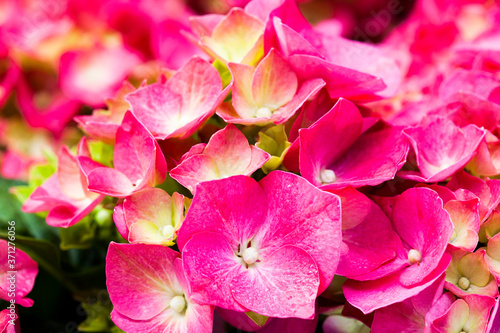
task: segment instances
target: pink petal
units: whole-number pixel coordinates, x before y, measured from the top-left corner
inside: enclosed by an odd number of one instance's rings
[[[333,192],[341,197],[342,217],[342,240],[347,252],[343,252],[336,274],[351,278],[354,276],[366,273],[380,266],[380,265],[396,256],[394,238],[391,222],[383,212],[378,205],[359,192],[351,188],[347,188],[343,190]]]
[[[258,243],[263,255],[269,255],[284,245],[294,245],[306,251],[314,260],[319,268],[320,280],[319,292],[324,291],[330,283],[336,270],[339,261],[341,241],[340,201],[337,196],[322,191],[316,188],[302,178],[293,174],[279,171],[274,171],[259,182],[266,195],[269,211],[265,222],[260,228],[259,232],[255,237],[256,242]]]
[[[241,271],[233,279],[231,283],[231,291],[235,299],[246,308],[265,316],[280,317],[295,317],[307,319],[313,319],[315,311],[315,300],[318,292],[319,278],[317,267],[312,257],[303,250],[294,246],[288,245],[281,248],[263,260],[257,267]]]
[[[191,298],[200,303],[215,305],[227,309],[238,311],[247,311],[247,309],[241,306],[233,297],[231,291],[233,287],[231,282],[236,275],[245,269],[243,265],[239,262],[234,250],[231,245],[225,237],[219,233],[202,231],[194,235],[185,245],[182,252],[184,269],[190,286]]]
[[[437,118],[432,122],[423,127],[405,129],[404,132],[408,137],[416,154],[418,166],[426,182],[434,182],[444,180],[450,176],[456,171],[464,166],[475,154],[476,150],[484,136],[485,132],[474,125],[469,125],[463,128],[458,128],[449,120],[442,118]],[[409,179],[422,180],[422,177],[414,177]],[[401,172],[401,176],[405,176],[405,172]]]
[[[150,319],[161,313],[169,304],[171,298],[177,294],[184,294],[176,279],[173,265],[174,261],[180,254],[166,247],[155,245],[133,244],[117,244],[113,242],[109,246],[106,262],[107,287],[115,310],[121,314],[135,320],[145,320]]]
[[[400,282],[401,275],[404,270],[395,273],[374,281],[364,281],[362,282],[350,280],[345,283],[343,287],[344,294],[349,303],[362,311],[366,314],[389,305],[402,301],[417,294],[426,288],[442,275],[451,260],[449,254],[444,254],[437,267],[418,284],[411,287],[405,287]]]
[[[89,190],[94,192],[115,197],[126,197],[130,195],[133,191],[137,189],[131,182],[127,176],[118,170],[109,168],[101,167],[93,170],[88,174]]]
[[[437,267],[443,255],[454,228],[449,215],[443,208],[442,201],[436,192],[425,188],[414,188],[406,191],[398,197],[395,203],[392,216],[394,225],[396,231],[409,248],[417,250],[421,254],[422,259],[418,264],[414,264],[405,269],[401,274],[400,281],[404,286],[411,286],[419,283]]]
[[[253,76],[252,85],[253,98],[259,107],[267,107],[272,110],[275,110],[291,101],[295,95],[298,88],[298,82],[297,77],[290,66],[276,50],[272,49],[258,65]]]
[[[246,176],[235,176],[225,179],[201,183],[197,186],[196,194],[178,234],[177,243],[181,251],[190,238],[201,230],[208,232],[217,232],[224,236],[235,252],[239,244],[247,243],[253,237],[264,222],[268,208],[267,199],[262,189],[256,181]]]

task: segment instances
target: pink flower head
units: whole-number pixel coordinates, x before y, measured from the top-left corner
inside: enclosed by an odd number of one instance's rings
[[[130,107],[129,103],[124,98],[127,94],[136,90],[134,86],[128,81],[124,81],[122,87],[114,98],[106,100],[106,105],[108,106],[108,110],[94,110],[91,116],[82,115],[74,117],[74,119],[88,135],[97,139],[109,142],[113,142],[115,139],[117,129],[119,128],[126,112]]]
[[[37,187],[23,205],[22,210],[26,212],[33,213],[45,211],[49,211],[46,220],[48,225],[66,228],[75,224],[88,214],[100,203],[104,196],[91,192],[87,189],[88,185],[87,180],[83,172],[80,168],[77,157],[72,154],[68,148],[64,146],[59,150],[58,159],[57,171],[44,182],[41,186]],[[84,156],[89,156],[85,139],[82,139],[79,145],[79,155]]]
[[[262,315],[282,318],[286,317],[313,318],[315,313],[315,300],[317,295],[326,289],[333,277],[338,263],[341,240],[340,215],[340,204],[337,196],[321,191],[296,175],[275,170],[259,182],[245,176],[237,176],[199,184],[192,204],[178,235],[178,245],[182,252],[184,266],[192,293],[192,298],[204,303],[238,311],[252,311]]]
[[[120,127],[116,133],[113,163],[115,168],[110,168],[97,165],[89,157],[83,156],[79,156],[79,162],[88,180],[88,187],[90,191],[116,197],[123,198],[128,196],[146,187],[151,186],[163,182],[166,176],[166,164],[165,159],[156,141],[148,131],[134,116],[131,112],[127,112]]]
[[[225,129],[219,131],[212,136],[207,144],[199,144],[192,147],[189,152],[184,155],[179,165],[170,171],[170,176],[194,193],[197,184],[203,181],[215,180],[237,175],[245,175],[250,176],[253,172],[261,167],[270,158],[269,154],[254,146],[250,146],[244,135],[233,125],[229,124]]]
[[[179,253],[167,247],[159,245],[131,244],[117,244],[113,242],[109,248],[106,260],[106,266],[107,288],[114,307],[110,317],[118,327],[128,332],[161,333],[165,332],[182,333],[212,332],[213,306],[199,304],[192,299],[189,287],[185,275]]]
[[[56,87],[55,78],[47,73],[39,71],[30,71],[19,77],[16,88],[16,99],[21,113],[28,124],[32,127],[39,128],[39,127],[47,129],[57,136],[61,134],[65,127],[78,112],[80,105],[78,102],[70,99],[61,93]]]
[[[226,16],[216,15],[208,15],[191,18],[191,23],[193,27],[193,31],[199,35],[198,44],[205,52],[215,58],[225,63],[232,62],[253,65],[259,60],[263,52],[263,43],[264,23],[256,17],[239,8],[233,8]]]
[[[484,249],[471,253],[449,245],[447,252],[451,255],[452,260],[446,271],[446,277],[445,288],[452,292],[459,297],[463,297],[472,294],[478,294],[493,297],[497,297],[499,293],[497,284],[495,278],[490,272],[485,258],[486,254]]]
[[[106,99],[114,96],[120,87],[124,79],[126,79],[134,67],[140,63],[140,59],[134,54],[121,47],[106,48],[99,46],[87,51],[74,51],[63,54],[60,61],[60,86],[65,95],[71,99],[93,106],[98,106],[103,104]]]
[[[477,149],[486,132],[474,125],[469,125],[462,128],[455,126],[452,121],[445,118],[437,118],[424,125],[418,127],[405,129],[404,132],[408,138],[415,152],[417,164],[420,172],[412,171],[402,171],[398,173],[398,176],[418,181],[427,182],[436,182],[445,180],[458,170],[462,168],[476,153]]]
[[[228,87],[223,92],[221,80],[218,71],[207,62],[198,57],[194,57],[165,83],[160,82],[149,85],[127,95],[125,99],[130,103],[132,112],[156,138],[163,139],[177,137],[185,138],[191,135],[202,126],[207,119],[211,117],[228,92]]]
[[[408,150],[408,144],[400,129],[381,122],[377,123],[370,118],[363,119],[355,105],[344,99],[340,99],[330,111],[310,127],[306,129],[301,129],[299,137],[300,143],[300,169],[302,176],[315,185],[325,189],[334,189],[349,186],[358,187],[368,185],[376,185],[393,178],[400,167],[404,164]]]
[[[442,202],[437,193],[427,188],[411,188],[394,199],[386,213],[392,221],[393,229],[399,237],[396,237],[396,257],[363,276],[354,277],[357,281],[350,280],[345,283],[343,288],[346,299],[353,305],[365,313],[402,301],[417,294],[433,283],[446,269],[450,261],[450,256],[444,253],[453,231],[453,224],[448,213],[444,210]]]
[[[38,264],[33,260],[23,251],[17,248],[15,250],[15,255],[11,252],[12,248],[6,240],[0,239],[0,299],[10,302],[14,298],[10,296],[12,289],[15,289],[15,303],[25,307],[30,307],[33,305],[33,301],[25,296],[32,290],[38,271]],[[15,267],[12,267],[12,261],[8,261],[12,256],[9,258],[8,254],[15,256]],[[11,288],[11,284],[15,284],[15,288]],[[14,276],[15,279],[10,279]]]
[[[291,118],[307,99],[318,91],[325,85],[321,79],[312,79],[301,83],[294,71],[283,57],[273,48],[260,63],[256,68],[250,66],[236,63],[227,64],[233,76],[232,108],[224,104],[217,112],[226,122],[250,125],[254,124],[263,125],[271,123],[280,124]]]
[[[447,312],[440,317],[434,320],[432,327],[437,332],[443,333],[464,332],[485,332],[486,328],[487,328],[489,315],[491,310],[495,304],[495,299],[491,297],[478,295],[469,295],[457,300],[450,306]]]
[[[334,34],[329,34],[308,29],[301,34],[275,16],[272,21],[271,33],[275,35],[273,46],[279,50],[288,61],[301,80],[306,80],[314,78],[322,78],[326,83],[326,87],[332,99],[343,97],[355,101],[366,102],[391,97],[396,93],[400,86],[402,75],[399,68],[394,59],[385,54],[382,50],[374,46],[346,39]]]
[[[125,199],[115,207],[114,211],[113,218],[120,234],[131,243],[139,243],[173,245],[179,228],[184,217],[184,196],[174,192],[170,197],[164,190],[157,188],[146,188],[133,194]]]

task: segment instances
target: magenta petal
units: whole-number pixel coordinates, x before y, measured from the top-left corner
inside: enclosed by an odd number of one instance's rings
[[[233,279],[231,283],[231,291],[235,299],[243,306],[262,315],[282,318],[293,317],[313,319],[315,311],[315,300],[317,295],[319,283],[319,276],[317,267],[313,259],[303,250],[294,246],[288,245],[283,247],[264,259],[257,267],[240,271]]]
[[[294,245],[306,251],[314,260],[318,266],[320,274],[320,283],[319,292],[324,291],[331,281],[336,270],[339,261],[341,241],[340,201],[337,196],[320,190],[316,188],[302,178],[293,174],[279,171],[273,171],[268,176],[261,180],[260,184],[266,193],[269,210],[266,222],[262,225],[256,238],[263,253],[270,254],[284,245]]]
[[[101,167],[93,170],[89,173],[88,177],[89,187],[88,185],[89,190],[99,193],[115,197],[125,197],[131,194],[136,188],[131,182],[127,176],[121,172],[115,169]]]
[[[359,192],[352,188],[347,188],[343,190],[332,192],[340,196],[341,200],[342,214],[342,240],[346,247],[347,252],[343,253],[336,274],[352,278],[354,276],[366,273],[380,266],[380,265],[396,256],[394,237],[391,222],[378,205]]]
[[[400,282],[405,286],[410,286],[419,283],[437,267],[445,251],[449,240],[453,232],[454,227],[449,215],[443,207],[442,201],[439,197],[437,193],[426,188],[414,188],[406,191],[399,196],[395,203],[392,216],[395,229],[402,239],[410,248],[419,251],[422,257],[421,261],[408,267],[401,273]]]
[[[217,233],[204,231],[196,234],[186,243],[182,251],[184,268],[191,290],[191,298],[203,304],[209,304],[218,306],[222,308],[238,311],[247,311],[247,309],[241,306],[233,297],[231,291],[232,287],[231,282],[236,275],[245,269],[237,256],[225,237]]]
[[[439,278],[446,269],[452,259],[448,254],[444,254],[436,269],[433,271],[420,283],[409,288],[402,285],[399,281],[403,270],[377,280],[360,282],[351,280],[347,281],[343,286],[344,294],[349,303],[362,311],[366,314],[389,305],[402,301],[417,294],[426,288]]]
[[[237,250],[238,242],[242,243],[247,242],[253,237],[263,222],[267,213],[267,198],[258,183],[254,180],[246,176],[236,176],[225,179],[201,183],[197,187],[196,194],[178,234],[177,243],[182,252],[184,246],[192,236],[201,231],[210,231],[219,233],[224,236],[233,248],[233,250]],[[226,200],[223,198],[232,198]]]
[[[174,296],[174,291],[178,291],[180,287],[176,281],[173,263],[181,254],[166,247],[155,245],[133,244],[123,244],[111,243],[107,255],[106,264],[107,287],[115,309],[131,319],[142,320],[150,319],[162,312],[169,305],[170,299]]]
[[[404,132],[410,140],[416,155],[417,163],[423,177],[414,177],[409,173],[401,172],[401,176],[420,181],[432,182],[443,181],[465,165],[476,153],[476,151],[485,134],[484,130],[478,128],[474,125],[469,125],[463,128],[456,127],[450,120],[442,118],[438,118],[423,127],[405,129]]]

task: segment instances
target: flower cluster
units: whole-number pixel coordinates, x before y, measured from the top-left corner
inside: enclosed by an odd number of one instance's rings
[[[214,7],[200,5],[201,16],[181,1],[59,1],[51,8],[36,0],[28,6],[11,0],[2,5],[7,15],[0,15],[0,61],[9,64],[1,80],[0,103],[20,110],[25,124],[12,117],[4,117],[2,177],[29,180],[29,185],[11,190],[23,201],[23,212],[43,214],[48,225],[66,231],[85,224],[91,239],[106,240],[106,287],[112,304],[111,323],[125,332],[224,332],[228,327],[257,332],[350,332],[499,332],[500,228],[500,7],[496,2],[419,0],[410,9],[392,1],[374,1],[371,21],[362,9],[339,5],[335,16],[312,24],[301,13],[311,9],[292,0],[219,1],[219,13],[213,14]],[[18,253],[24,269],[15,302],[28,307],[33,302],[25,297],[33,286],[38,265],[24,253]],[[28,135],[15,135],[28,125],[36,129]],[[0,311],[0,333],[9,329]],[[35,19],[29,25],[15,16]],[[69,121],[74,120],[84,134],[80,134]],[[381,31],[369,36],[374,25]],[[6,99],[13,90],[16,101]],[[112,214],[113,225],[105,224]]]

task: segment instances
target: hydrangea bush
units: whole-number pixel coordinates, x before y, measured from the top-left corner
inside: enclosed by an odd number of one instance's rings
[[[365,332],[500,333],[499,294],[500,270],[500,5],[493,1],[462,0],[372,1],[217,0],[213,1],[151,0],[141,1],[9,0],[0,3],[0,134],[1,151],[0,256],[0,332],[129,332],[133,333],[274,332],[361,333]],[[51,310],[75,307],[81,318],[75,323],[71,311]]]

